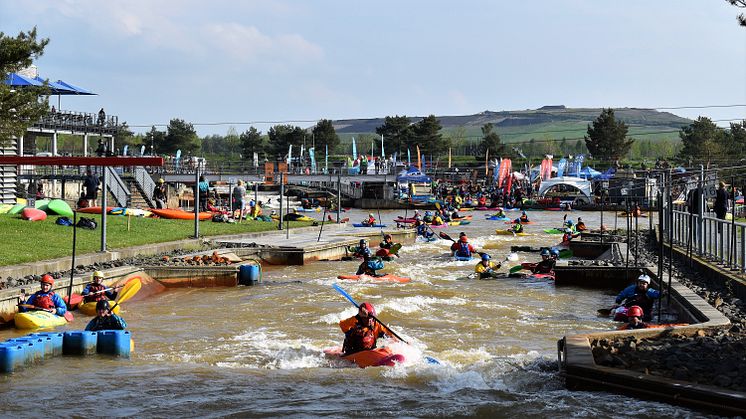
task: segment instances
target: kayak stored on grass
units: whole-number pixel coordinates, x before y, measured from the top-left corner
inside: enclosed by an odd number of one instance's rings
[[[97,206],[92,206],[94,207],[89,207],[77,209],[76,212],[80,213],[95,214],[101,214],[102,208],[103,207]],[[107,207],[107,213],[108,213],[113,209],[116,207]]]
[[[405,359],[404,355],[395,353],[388,347],[377,348],[370,350],[361,351],[346,355],[343,355],[341,346],[324,349],[325,355],[330,358],[345,360],[353,363],[361,368],[381,366],[393,366],[397,363],[403,363]]]
[[[48,211],[61,216],[73,217],[73,211],[69,205],[64,200],[58,199],[54,199],[49,202],[47,209]]]
[[[387,274],[380,276],[372,276],[364,274],[360,275],[340,275],[336,278],[344,280],[368,280],[373,281],[388,282],[407,283],[411,281],[411,278],[403,277],[399,277],[391,274]]]
[[[21,212],[21,217],[26,220],[33,221],[42,221],[46,219],[47,215],[45,211],[36,208],[26,207]]]
[[[43,310],[37,310],[35,311],[31,311],[15,314],[14,319],[16,329],[27,329],[50,328],[61,326],[66,324],[69,322],[63,316],[59,316]]]
[[[149,209],[152,214],[156,215],[162,218],[169,219],[194,220],[194,212],[190,212],[179,209]],[[212,218],[212,212],[199,212],[199,220],[206,220]],[[111,209],[107,210],[111,212]]]

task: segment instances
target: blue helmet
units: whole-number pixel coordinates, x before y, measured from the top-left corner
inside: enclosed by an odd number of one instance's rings
[[[541,250],[540,255],[543,256],[550,256],[550,252],[549,249],[545,248]]]
[[[558,249],[554,248],[550,250],[551,255],[557,257],[559,257],[560,253]]]
[[[573,225],[573,221],[572,220],[568,220],[567,223],[567,225],[571,226]]]
[[[481,260],[483,261],[487,261],[491,259],[491,256],[488,254],[484,254],[481,256]]]

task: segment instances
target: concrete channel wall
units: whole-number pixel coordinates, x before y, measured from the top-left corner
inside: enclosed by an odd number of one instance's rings
[[[688,288],[674,280],[671,280],[671,299],[672,309],[678,313],[678,322],[690,323],[690,325],[654,329],[603,331],[567,335],[558,342],[558,360],[569,389],[618,392],[638,397],[691,407],[711,412],[729,415],[746,415],[746,394],[720,388],[643,374],[639,372],[597,365],[592,354],[591,341],[598,339],[606,339],[610,340],[632,336],[651,339],[672,335],[692,336],[701,331],[710,331],[730,328],[729,320]],[[594,273],[593,269],[583,268],[587,276],[595,285],[599,285],[598,272]],[[652,277],[655,288],[660,289],[660,282],[651,269],[645,269],[646,273]],[[669,279],[665,274],[661,279],[667,283]],[[607,278],[613,276],[606,267]]]

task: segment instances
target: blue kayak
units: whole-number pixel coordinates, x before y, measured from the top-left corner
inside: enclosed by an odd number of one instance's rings
[[[486,217],[487,220],[503,221],[507,221],[511,219],[507,217],[497,217],[493,215],[493,216]]]
[[[384,224],[374,224],[372,225],[360,223],[353,223],[353,227],[370,227],[383,228],[387,226]]]
[[[472,256],[464,256],[454,255],[455,260],[458,261],[470,261],[472,258]]]

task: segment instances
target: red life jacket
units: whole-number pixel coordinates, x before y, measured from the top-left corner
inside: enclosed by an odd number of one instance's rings
[[[109,300],[105,293],[101,292],[101,293],[93,295],[88,295],[84,298],[85,302],[91,302],[103,300]],[[107,288],[105,285],[92,283],[88,287],[90,294],[105,290]]]
[[[41,291],[37,291],[34,295],[34,306],[44,309],[49,309],[56,308],[55,304],[52,297],[54,294],[54,292],[44,293]]]
[[[359,322],[355,327],[349,330],[346,335],[343,345],[343,353],[348,354],[365,350],[375,349],[377,337],[375,336],[374,329],[361,326]]]

